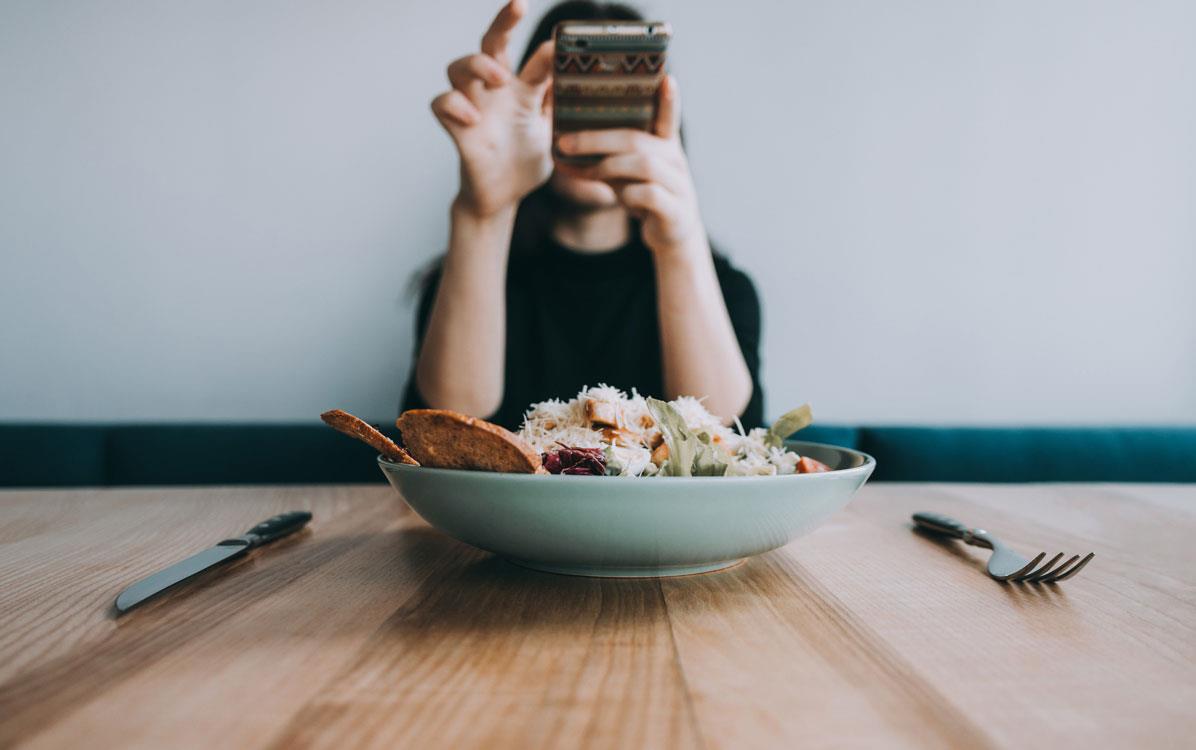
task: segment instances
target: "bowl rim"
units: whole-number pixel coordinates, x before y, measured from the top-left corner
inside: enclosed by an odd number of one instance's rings
[[[876,465],[876,460],[871,455],[855,449],[831,444],[806,441],[785,441],[793,445],[808,445],[834,449],[859,456],[865,460],[858,466],[824,472],[801,474],[775,475],[673,477],[651,477],[645,478],[667,480],[670,484],[719,482],[719,485],[768,482],[816,481],[820,477],[841,477],[856,474],[870,476]],[[410,465],[393,461],[379,454],[376,461],[383,471],[402,473],[419,471],[432,472],[445,477],[475,478],[485,476],[497,481],[520,481],[533,478],[538,482],[549,481],[577,483],[608,482],[612,480],[633,480],[641,477],[620,477],[585,475],[541,474],[506,472],[490,472],[474,470],[437,468]]]

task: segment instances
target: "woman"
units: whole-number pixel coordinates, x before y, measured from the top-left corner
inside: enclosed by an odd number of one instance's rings
[[[679,91],[671,75],[662,83],[654,133],[617,129],[586,131],[564,136],[559,146],[564,153],[601,155],[594,166],[555,165],[551,155],[552,28],[559,20],[604,18],[642,20],[637,12],[623,5],[565,1],[548,12],[537,28],[516,74],[507,56],[510,36],[526,11],[526,0],[512,0],[502,8],[483,37],[480,52],[452,61],[447,70],[451,88],[432,101],[432,110],[455,143],[460,159],[460,188],[452,204],[449,250],[428,280],[419,304],[416,364],[405,395],[404,408],[444,408],[480,416],[516,430],[528,405],[552,397],[571,398],[584,386],[601,382],[669,399],[682,395],[702,396],[708,409],[728,422],[738,417],[748,427],[762,423],[762,396],[758,379],[760,315],[758,298],[750,279],[710,250],[680,136]]]

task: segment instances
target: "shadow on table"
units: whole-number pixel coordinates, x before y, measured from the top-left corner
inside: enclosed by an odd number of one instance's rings
[[[1004,583],[989,579],[992,584],[1003,591],[1016,606],[1032,606],[1045,599],[1058,604],[1066,601],[1065,587],[1061,584],[1032,584]],[[987,569],[988,552],[980,549],[978,554],[973,554],[959,541],[926,531],[916,526],[911,526],[913,533],[933,546],[975,569],[977,574],[988,578]]]
[[[987,553],[977,556],[969,552],[965,546],[957,540],[923,530],[922,528],[911,524],[910,527],[915,535],[933,546],[972,567],[982,574],[987,575],[986,571]]]
[[[571,630],[587,634],[596,629],[665,618],[667,612],[660,578],[600,578],[572,576],[537,571],[515,565],[498,556],[471,547],[426,527],[402,530],[396,553],[411,557],[410,565],[426,565],[435,558],[418,590],[389,618],[384,628],[409,634],[422,631],[509,631],[534,632],[540,629]],[[753,560],[728,570],[667,581],[692,581],[701,587],[708,607],[731,607],[743,602],[745,587],[736,583],[752,577]],[[720,602],[719,590],[733,592]],[[703,584],[717,580],[720,585],[712,587]]]

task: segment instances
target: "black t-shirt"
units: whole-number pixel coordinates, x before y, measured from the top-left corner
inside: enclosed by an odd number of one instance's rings
[[[536,253],[513,253],[508,266],[506,345],[504,389],[500,407],[487,419],[515,431],[520,427],[525,410],[533,403],[553,398],[571,399],[585,386],[605,384],[629,391],[635,387],[641,395],[660,397],[664,392],[655,277],[651,253],[637,237],[623,248],[603,253],[580,253],[553,242]],[[717,253],[713,261],[732,324],[752,379],[753,395],[740,418],[746,428],[763,425],[759,348],[761,317],[758,295],[750,278]],[[418,305],[416,353],[423,339],[440,277],[437,269],[425,285]],[[413,367],[401,408],[427,408],[416,386]]]

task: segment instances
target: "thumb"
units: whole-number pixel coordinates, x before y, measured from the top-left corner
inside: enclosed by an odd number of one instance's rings
[[[680,95],[675,79],[672,75],[666,75],[661,81],[658,91],[658,99],[656,119],[654,130],[655,134],[663,138],[677,138],[680,130]]]
[[[537,87],[547,82],[551,77],[553,69],[554,45],[553,40],[547,40],[539,46],[523,67],[519,74],[519,78],[526,84]]]

